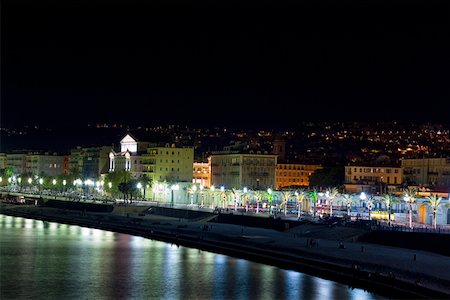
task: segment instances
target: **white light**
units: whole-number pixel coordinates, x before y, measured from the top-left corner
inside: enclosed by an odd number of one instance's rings
[[[247,187],[244,187],[243,192],[245,193],[249,192],[248,191]]]
[[[28,183],[31,184],[32,182],[32,178],[28,178]],[[1,183],[1,179],[0,181]]]
[[[297,195],[298,197],[299,193],[297,191],[294,193],[296,197]]]
[[[220,192],[224,192],[225,189],[224,186],[221,186],[220,190],[222,191]]]
[[[40,178],[39,180],[39,184],[42,185],[43,183],[43,178]]]
[[[173,190],[178,190],[179,188],[180,187],[176,184],[174,185],[172,185],[171,188]]]
[[[19,183],[20,185],[21,181],[21,177],[20,176],[17,180]]]
[[[64,178],[63,183],[64,187],[67,183],[67,182]]]
[[[142,188],[142,185],[139,181],[137,184],[137,188],[140,189]]]
[[[363,192],[361,192],[360,197],[361,200],[365,200],[367,197],[365,193]]]
[[[194,185],[193,184],[192,189],[195,193],[197,191],[197,187],[198,186]]]
[[[56,185],[57,182],[56,179],[53,179],[52,181],[53,185]]]
[[[2,182],[2,177],[0,177],[0,182]]]
[[[324,196],[324,193],[323,192],[319,192],[318,194],[320,197]]]
[[[11,183],[12,179],[10,176],[7,181],[9,182],[7,183]]]
[[[270,195],[272,193],[272,189],[270,188],[268,188],[267,191]]]
[[[112,182],[108,182],[108,186],[111,190],[112,186]]]
[[[215,188],[213,185],[210,187],[210,191],[214,192]]]
[[[410,197],[408,196],[404,196],[404,201],[409,202],[410,201]]]

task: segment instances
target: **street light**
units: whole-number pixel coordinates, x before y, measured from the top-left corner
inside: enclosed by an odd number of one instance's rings
[[[248,212],[248,196],[246,195],[248,191],[247,187],[244,187],[243,190],[244,195],[242,196],[244,196],[245,208],[246,212]]]
[[[63,193],[65,193],[65,188],[67,183],[68,182],[64,179],[62,183],[63,183]]]
[[[224,186],[221,186],[220,189],[223,203],[222,204],[222,208],[225,208],[226,197],[225,190]]]
[[[271,215],[273,213],[272,202],[272,189],[270,188],[267,189],[269,204],[269,214]]]
[[[138,182],[136,186],[140,193],[142,193],[142,183],[140,182]]]
[[[211,192],[212,196],[210,196],[211,204],[210,206],[212,210],[213,206],[214,198],[214,193],[215,189],[214,185],[211,185],[210,188],[210,194]]]
[[[38,183],[39,181],[39,188],[40,194],[42,192],[43,178],[39,178]]]
[[[174,191],[179,190],[179,188],[178,184],[174,184],[176,185],[172,185],[171,188],[171,206],[173,209],[174,205]]]
[[[204,201],[204,193],[203,195],[204,186],[202,185],[200,185],[199,189],[200,187],[201,201],[201,207],[203,208],[204,203],[203,199]]]

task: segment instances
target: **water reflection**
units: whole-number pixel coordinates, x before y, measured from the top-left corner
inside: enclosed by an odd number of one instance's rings
[[[38,299],[218,299],[378,299],[379,297],[359,289],[350,289],[346,286],[334,282],[292,271],[212,253],[150,240],[140,237],[87,228],[0,215],[0,234],[1,238],[0,257],[0,299],[30,298]]]

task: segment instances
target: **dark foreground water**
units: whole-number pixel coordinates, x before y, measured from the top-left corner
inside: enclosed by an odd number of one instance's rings
[[[0,215],[0,299],[248,299],[379,299],[382,298],[360,289],[352,289],[345,285],[296,272],[217,254],[169,244],[129,235],[75,226]]]

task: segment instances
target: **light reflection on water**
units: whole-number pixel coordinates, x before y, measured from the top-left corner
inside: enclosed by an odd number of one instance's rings
[[[292,271],[212,253],[151,240],[140,237],[89,228],[0,215],[0,299],[7,299],[136,299],[326,299],[378,299],[382,298],[359,289],[352,289],[338,283]]]

